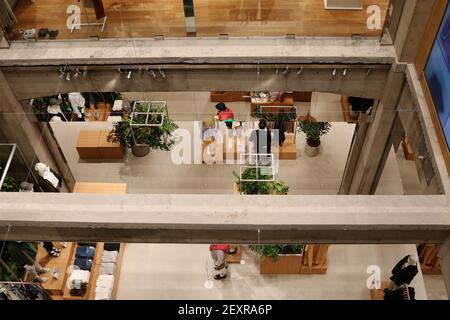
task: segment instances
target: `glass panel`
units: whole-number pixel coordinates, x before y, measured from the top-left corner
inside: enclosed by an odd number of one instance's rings
[[[380,36],[389,3],[389,0],[363,1],[363,10],[326,10],[323,0],[231,0],[227,1],[201,0],[194,1],[198,36],[217,36],[221,34],[227,34],[231,36],[283,36],[287,34],[295,34],[299,36],[350,36],[354,34],[360,34],[364,36]],[[378,29],[369,31],[367,21],[372,16],[367,7],[374,4],[378,7],[374,10],[380,13],[380,19],[376,22]]]
[[[169,37],[201,36],[216,37],[223,33],[232,36],[284,36],[289,33],[299,36],[350,36],[354,34],[365,36],[380,36],[387,12],[389,0],[379,0],[375,1],[361,0],[362,9],[352,10],[338,10],[326,9],[324,0],[231,0],[227,1],[197,0],[144,0],[140,1],[108,0],[99,1],[91,0],[84,0],[80,2],[73,0],[41,0],[37,2],[23,1],[11,1],[10,12],[14,14],[7,26],[8,37],[12,40],[84,39],[89,38],[135,38],[160,36]]]
[[[34,29],[34,34],[31,30],[29,38],[41,40],[56,39],[60,40],[73,39],[84,39],[92,37],[108,38],[151,37],[158,35],[162,35],[166,37],[177,37],[186,36],[186,32],[184,8],[182,0],[147,0],[141,1],[107,0],[100,1],[84,0],[80,2],[73,0],[41,0],[34,3],[27,1],[21,1],[16,3],[11,7],[18,22],[11,24],[8,34],[12,40],[24,40],[28,30]],[[59,31],[56,33],[43,35],[39,36],[39,29],[49,29],[49,31]],[[98,7],[98,3],[103,4]]]

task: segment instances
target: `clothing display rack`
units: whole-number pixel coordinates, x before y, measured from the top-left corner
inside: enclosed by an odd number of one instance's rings
[[[40,284],[29,282],[0,282],[0,301],[3,300],[52,300],[51,296],[48,294]]]
[[[0,143],[0,191],[4,185],[5,181],[9,177],[14,178],[18,185],[22,182],[29,182],[33,184],[34,190],[36,192],[41,192],[44,190],[40,187],[38,179],[28,163],[26,162],[24,157],[17,144]],[[18,189],[13,191],[19,191]]]

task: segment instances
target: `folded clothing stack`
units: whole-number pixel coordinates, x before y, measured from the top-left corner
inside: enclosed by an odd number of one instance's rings
[[[116,265],[120,248],[120,244],[105,244],[103,253],[101,259],[100,274],[97,280],[95,292],[95,300],[109,300],[111,299],[114,282],[114,274],[116,270]]]
[[[91,246],[78,246],[76,250],[76,258],[74,263],[78,268],[82,270],[91,271],[92,266],[93,264],[93,260],[95,253],[95,247]]]
[[[101,260],[100,273],[100,275],[113,275],[115,271],[117,258],[118,256],[118,251],[109,251],[105,250],[103,253]]]
[[[114,282],[114,276],[112,275],[100,275],[97,280],[96,284],[95,295],[95,300],[111,300]]]
[[[73,270],[69,277],[68,282],[68,286],[70,290],[70,294],[73,296],[83,296],[86,292],[90,277],[90,272],[85,270]]]

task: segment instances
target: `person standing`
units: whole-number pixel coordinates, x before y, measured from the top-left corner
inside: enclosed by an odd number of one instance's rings
[[[234,114],[232,110],[225,105],[225,103],[221,102],[217,104],[216,103],[215,107],[218,111],[217,116],[217,120],[222,121],[224,121],[228,128],[232,129],[232,124],[234,121]]]
[[[221,280],[227,277],[228,265],[226,261],[230,247],[230,245],[226,244],[210,244],[209,248],[211,255],[212,258],[214,262],[214,269],[218,271],[218,272],[214,277],[215,280]]]

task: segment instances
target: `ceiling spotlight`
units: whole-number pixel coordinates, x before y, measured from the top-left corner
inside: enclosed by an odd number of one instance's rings
[[[132,71],[130,70],[127,75],[127,79],[131,79]]]
[[[142,70],[141,66],[138,70],[138,74],[141,75],[142,74]]]
[[[88,73],[87,68],[88,67],[85,67],[82,75],[84,76],[82,77],[86,77],[87,75],[87,71]]]
[[[77,67],[74,75],[75,78],[78,78],[80,72],[78,68]]]
[[[338,69],[333,69],[332,74],[332,76],[336,76],[337,70]]]
[[[118,72],[121,74],[124,72],[120,69],[122,68],[118,68]]]
[[[370,69],[367,69],[366,76],[369,76],[371,74],[372,70],[373,69],[368,68]]]
[[[150,70],[150,73],[153,78],[157,77],[156,76],[156,73],[152,70]]]
[[[166,77],[166,76],[163,70],[161,69],[159,69],[159,72],[163,79],[164,78]]]
[[[64,78],[67,65],[63,66],[65,67],[59,69],[60,74],[59,78],[60,77],[61,79]]]
[[[301,67],[297,72],[296,74],[299,75],[301,75],[303,71],[303,67]]]
[[[284,75],[286,75],[289,71],[289,67],[286,67],[285,71],[284,69],[282,73]]]
[[[71,81],[70,72],[68,72],[66,76],[66,80],[69,81]]]
[[[279,70],[280,69],[276,68],[275,73],[277,76],[279,74]]]
[[[347,74],[347,69],[344,69],[342,75],[345,77]]]

